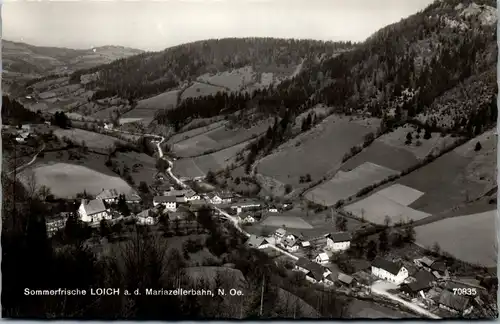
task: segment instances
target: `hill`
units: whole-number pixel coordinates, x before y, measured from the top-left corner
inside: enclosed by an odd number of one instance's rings
[[[81,50],[53,47],[41,47],[18,42],[14,42],[6,40],[2,40],[3,82],[3,86],[10,86],[14,80],[18,82],[53,74],[64,74],[70,73],[76,70],[88,68],[108,63],[118,59],[142,53],[142,50],[128,48],[117,46],[106,46],[89,49]]]

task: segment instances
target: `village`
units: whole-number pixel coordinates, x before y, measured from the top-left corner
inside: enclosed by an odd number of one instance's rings
[[[279,225],[280,219],[297,217],[286,215],[292,210],[296,210],[299,202],[265,200],[237,195],[227,190],[205,190],[197,192],[185,183],[195,184],[197,189],[203,183],[203,179],[180,180],[171,173],[172,162],[163,157],[160,146],[161,141],[157,138],[151,141],[160,151],[158,155],[171,165],[163,172],[158,171],[153,180],[152,199],[145,201],[136,191],[122,192],[114,188],[102,188],[101,192],[94,196],[83,194],[72,202],[74,207],[45,220],[49,237],[64,228],[69,217],[76,215],[79,220],[92,228],[102,227],[106,223],[111,225],[121,222],[132,222],[146,226],[158,225],[163,219],[177,224],[194,219],[201,208],[211,208],[222,221],[229,221],[248,237],[246,247],[257,249],[274,257],[290,259],[294,262],[294,270],[303,274],[303,278],[313,285],[318,285],[353,297],[382,299],[404,309],[432,318],[492,315],[496,312],[496,307],[488,296],[496,283],[493,277],[466,277],[458,276],[450,270],[446,262],[437,257],[423,255],[413,258],[364,257],[351,253],[361,229],[367,229],[369,223],[354,229],[343,226],[343,231],[333,231],[329,228],[310,235],[299,227]],[[24,125],[17,129],[3,128],[20,144],[38,137],[32,133],[30,125]],[[341,223],[346,216],[338,210],[331,209],[332,218],[339,218]],[[252,226],[260,224],[268,228],[265,232],[252,230]]]

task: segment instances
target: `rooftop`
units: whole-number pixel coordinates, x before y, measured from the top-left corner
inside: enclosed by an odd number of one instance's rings
[[[394,262],[381,258],[377,257],[372,263],[372,266],[378,268],[383,269],[394,275],[397,275],[402,267],[402,265],[398,263]]]
[[[153,200],[155,202],[160,203],[175,202],[177,201],[175,196],[155,196]]]
[[[95,199],[93,200],[87,201],[83,200],[82,202],[84,206],[84,208],[88,216],[98,213],[106,211],[106,207],[101,199]]]
[[[98,199],[112,199],[116,198],[121,194],[115,189],[102,189],[104,190],[95,197]]]
[[[345,242],[350,241],[352,240],[352,236],[350,233],[346,232],[338,232],[336,233],[327,234],[329,235],[327,237],[331,238],[333,241],[334,242]]]

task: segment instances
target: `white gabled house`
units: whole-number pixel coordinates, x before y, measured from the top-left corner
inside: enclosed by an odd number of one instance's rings
[[[306,276],[306,280],[312,283],[319,283],[323,282],[326,277],[331,274],[330,270],[324,267],[305,258],[301,257],[297,261],[295,265],[295,270],[302,271]]]
[[[274,236],[276,239],[277,243],[280,243],[283,238],[285,237],[286,233],[286,229],[284,228],[279,228],[275,231]]]
[[[218,195],[214,193],[212,193],[208,195],[208,198],[212,204],[222,204],[222,198]]]
[[[299,247],[299,245],[297,241],[293,235],[287,235],[283,240],[282,238],[280,245],[289,252],[294,252],[298,251]]]
[[[94,199],[89,201],[82,199],[82,200],[77,212],[80,220],[87,223],[97,223],[104,219],[108,220],[112,218],[105,206],[103,200],[99,199]]]
[[[326,253],[325,252],[318,254],[319,255],[315,258],[315,262],[323,265],[329,263],[330,259],[330,256]]]
[[[175,196],[155,196],[153,199],[153,204],[155,207],[159,205],[163,205],[167,210],[172,211],[176,211],[177,209],[177,200]]]
[[[327,249],[334,252],[346,250],[350,248],[350,244],[352,239],[352,235],[350,233],[346,232],[340,232],[336,233],[332,233],[326,236],[327,240]]]
[[[408,270],[403,266],[399,263],[391,261],[377,257],[372,263],[371,268],[372,274],[381,279],[386,280],[395,284],[400,285],[409,275]]]

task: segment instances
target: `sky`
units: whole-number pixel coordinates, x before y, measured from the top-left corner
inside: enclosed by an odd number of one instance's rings
[[[4,0],[1,8],[2,22],[2,38],[13,41],[19,41],[41,46],[52,46],[82,49],[107,45],[117,45],[151,51],[157,51],[175,45],[211,38],[240,37],[261,37],[300,38],[337,41],[341,40],[362,41],[379,29],[425,8],[433,0],[217,0],[207,0],[121,1],[117,0],[99,1],[92,0],[38,1],[24,1]]]

